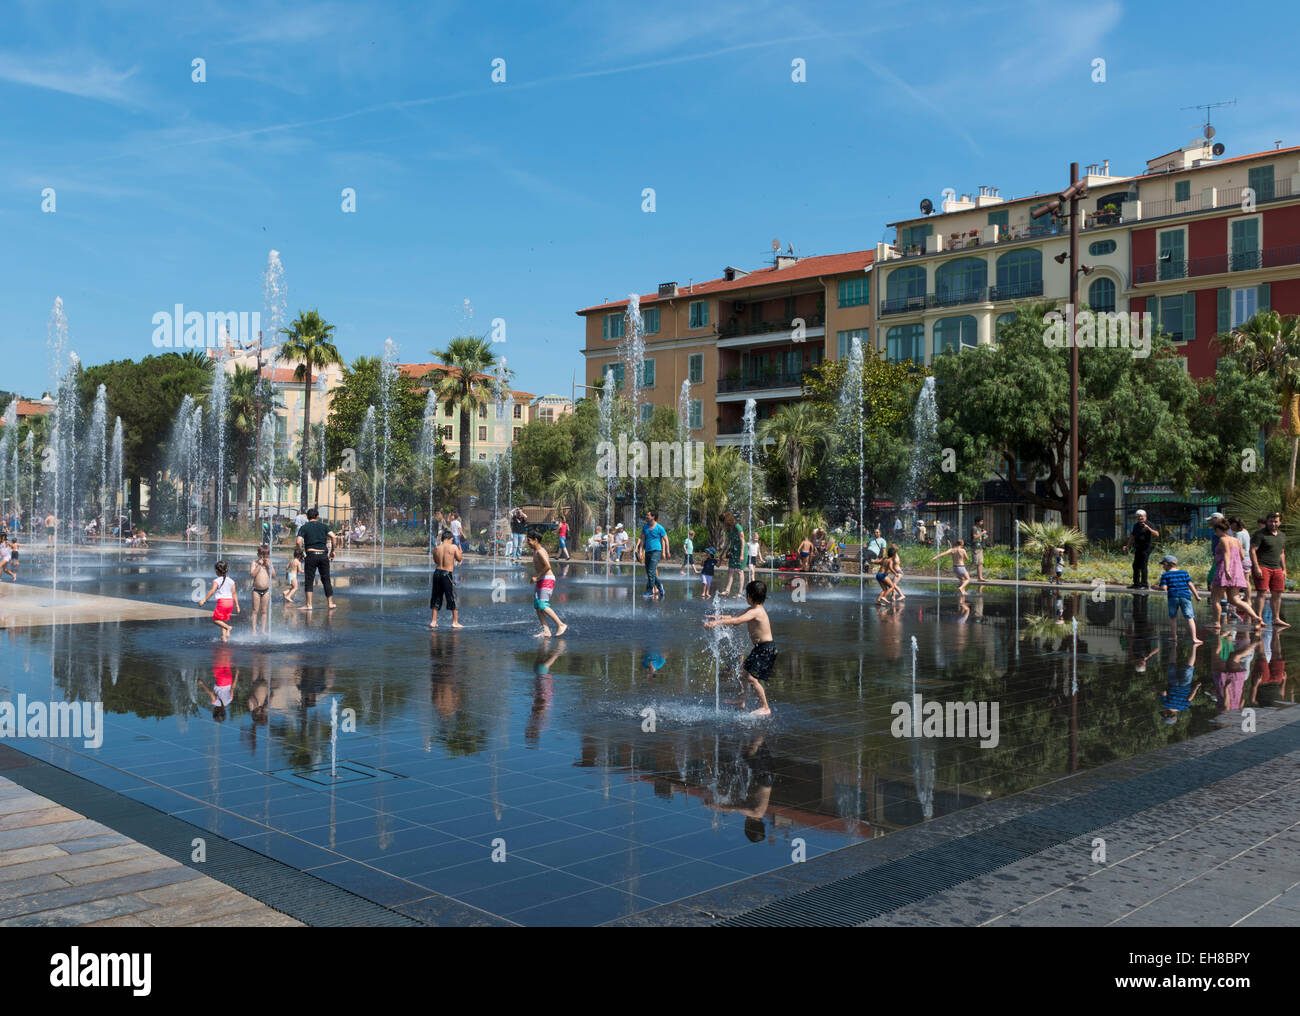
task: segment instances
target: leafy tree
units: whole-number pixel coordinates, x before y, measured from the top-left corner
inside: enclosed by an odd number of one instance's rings
[[[1297,455],[1300,451],[1300,315],[1284,315],[1272,310],[1257,313],[1236,329],[1215,336],[1214,343],[1238,363],[1248,378],[1267,377],[1274,386],[1278,413],[1281,417],[1278,428],[1287,430],[1292,440],[1288,480],[1289,486],[1296,486]]]
[[[845,360],[823,361],[804,380],[804,394],[819,408],[827,426],[837,428],[837,438],[822,461],[814,459],[813,468],[804,470],[812,493],[811,502],[826,504],[837,503],[843,512],[849,512],[857,502],[859,463],[861,463],[866,494],[898,491],[906,476],[913,449],[908,427],[926,372],[909,362],[893,363],[880,351],[864,348],[861,399],[863,425],[862,454],[859,458],[856,427],[857,415],[848,410],[853,419],[841,419],[841,395],[849,371]]]
[[[200,400],[206,397],[214,367],[210,358],[194,349],[184,352],[145,357],[142,361],[122,360],[85,368],[81,374],[79,394],[84,406],[92,406],[98,384],[106,385],[108,420],[121,416],[123,424],[124,472],[130,483],[130,497],[137,524],[142,481],[154,489],[163,471],[167,452],[167,441],[183,399],[187,395]]]
[[[1022,307],[1016,319],[1003,327],[998,342],[937,357],[933,365],[940,422],[940,443],[955,450],[955,471],[939,475],[945,491],[974,496],[990,470],[1030,503],[1068,515],[1070,440],[1069,387],[1070,351],[1044,344],[1044,315],[1051,305],[1039,304]],[[1213,435],[1196,434],[1187,427],[1199,401],[1198,387],[1186,372],[1169,338],[1162,332],[1153,337],[1149,357],[1141,358],[1121,346],[1080,349],[1079,414],[1080,489],[1085,490],[1102,473],[1164,478],[1178,490],[1188,491],[1216,445]]]
[[[280,332],[285,338],[278,353],[278,360],[296,363],[293,377],[304,385],[304,408],[299,500],[300,511],[306,511],[308,498],[308,478],[311,449],[311,398],[314,374],[333,364],[342,365],[342,358],[332,341],[334,326],[324,321],[315,309],[300,313],[297,319]]]
[[[340,487],[350,494],[354,512],[368,516],[377,505],[373,504],[371,466],[362,454],[360,439],[365,418],[371,405],[376,408],[376,460],[382,464],[384,449],[381,384],[382,360],[375,357],[359,357],[343,371],[342,383],[333,393],[326,429],[327,464],[330,469],[345,471],[339,474]],[[395,378],[390,403],[388,462],[389,503],[425,504],[428,496],[428,481],[422,465],[415,460],[423,423],[425,395],[416,380],[400,373]]]

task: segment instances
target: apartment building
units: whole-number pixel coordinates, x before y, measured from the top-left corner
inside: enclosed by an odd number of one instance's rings
[[[470,418],[470,461],[490,462],[504,456],[517,439],[522,428],[531,418],[530,409],[536,394],[512,389],[502,404],[481,406]],[[449,402],[438,407],[439,426],[445,446],[453,455],[458,456],[460,445],[460,409]],[[400,371],[417,382],[417,389],[427,391],[425,379],[433,370],[446,368],[442,364],[435,362],[414,364],[398,364]]]
[[[727,267],[719,278],[680,286],[677,282],[662,283],[655,292],[639,296],[645,350],[640,392],[642,419],[648,419],[656,406],[678,407],[684,382],[688,388],[687,423],[692,439],[722,445],[742,442],[744,402],[754,398],[760,422],[785,403],[801,397],[804,374],[823,360],[844,357],[856,337],[866,346],[871,340],[873,317],[870,287],[874,250],[808,257],[775,253],[772,265],[751,271]],[[585,384],[594,386],[612,368],[617,386],[624,386],[629,299],[602,302],[576,312],[584,321]]]
[[[1210,340],[1265,308],[1300,314],[1300,146],[1219,160],[1209,140],[1201,140],[1147,161],[1146,172],[1132,176],[1111,175],[1108,161],[1085,168],[1089,192],[1081,202],[1080,262],[1092,270],[1080,279],[1079,299],[1094,310],[1149,312],[1178,345],[1193,376],[1212,376],[1217,358]],[[889,224],[896,228],[896,244],[877,248],[879,346],[891,359],[930,364],[936,355],[996,339],[997,327],[1014,315],[1016,303],[1027,300],[1065,301],[1069,294],[1068,222],[1052,217],[1035,221],[1029,213],[1055,191],[1004,200],[995,187],[981,187],[977,193],[944,199],[938,212]]]
[[[574,411],[574,402],[569,398],[556,394],[548,394],[534,398],[529,408],[529,422],[540,422],[553,423],[562,416],[570,414]]]
[[[1213,377],[1218,356],[1211,339],[1266,309],[1300,314],[1300,146],[1221,159],[1210,139],[1203,138],[1147,161],[1145,172],[1130,176],[1111,174],[1109,160],[1085,168],[1088,193],[1081,201],[1079,261],[1090,270],[1080,278],[1079,301],[1095,310],[1148,313],[1175,342],[1189,372],[1195,377]],[[1068,222],[1052,217],[1036,220],[1029,213],[1057,191],[1004,200],[996,188],[986,186],[971,194],[947,196],[936,211],[896,222],[896,243],[876,248],[878,346],[891,359],[929,365],[937,355],[996,340],[998,329],[1024,300],[1066,302],[1069,293]],[[1211,493],[1193,491],[1186,497],[1163,485],[1117,475],[1100,477],[1080,501],[1089,537],[1110,539],[1127,527],[1134,509],[1144,505],[1158,523],[1187,533],[1203,531],[1203,518],[1218,505]],[[993,499],[1010,496],[1004,485],[990,483],[985,493]]]

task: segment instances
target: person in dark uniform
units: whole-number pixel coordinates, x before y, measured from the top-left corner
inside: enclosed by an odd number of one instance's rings
[[[319,512],[315,507],[307,511],[307,521],[297,532],[296,546],[305,553],[305,606],[298,609],[308,611],[312,610],[314,576],[319,572],[323,589],[327,600],[328,609],[334,609],[333,588],[328,565],[334,556],[335,537],[327,525],[319,520]]]
[[[1128,587],[1132,589],[1149,589],[1148,568],[1148,560],[1151,552],[1153,538],[1159,534],[1158,530],[1148,524],[1146,510],[1138,509],[1136,513],[1136,522],[1132,529],[1129,541],[1123,549],[1127,551],[1131,545],[1133,552],[1133,583]]]

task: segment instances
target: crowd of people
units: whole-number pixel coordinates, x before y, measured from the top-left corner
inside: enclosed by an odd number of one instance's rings
[[[1270,623],[1276,629],[1289,627],[1280,614],[1286,578],[1286,538],[1281,529],[1282,515],[1276,511],[1259,518],[1253,535],[1241,518],[1215,511],[1207,519],[1212,531],[1210,550],[1211,563],[1205,582],[1212,610],[1211,630],[1218,630],[1227,618],[1239,618],[1260,630]],[[1161,562],[1163,573],[1154,587],[1149,585],[1148,564],[1159,529],[1150,523],[1146,510],[1139,509],[1123,550],[1133,552],[1132,581],[1128,588],[1137,591],[1164,588],[1169,596],[1169,618],[1186,617],[1194,644],[1199,644],[1191,605],[1193,597],[1200,600],[1199,591],[1188,573],[1178,567],[1177,558],[1166,554]]]

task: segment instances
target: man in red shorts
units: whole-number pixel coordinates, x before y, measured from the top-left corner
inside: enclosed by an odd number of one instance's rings
[[[1291,626],[1281,619],[1280,610],[1286,575],[1285,550],[1285,536],[1280,530],[1281,515],[1274,511],[1265,520],[1264,527],[1252,537],[1250,552],[1252,571],[1257,597],[1257,613],[1262,613],[1266,597],[1271,593],[1272,623],[1275,629]]]

